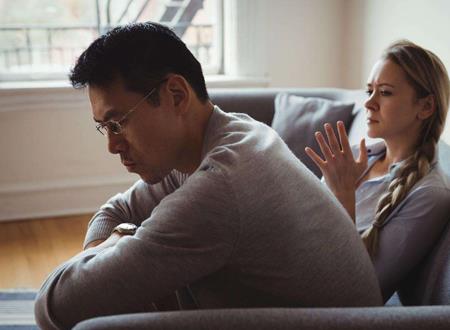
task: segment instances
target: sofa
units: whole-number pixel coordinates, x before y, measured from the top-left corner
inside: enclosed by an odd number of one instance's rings
[[[235,330],[246,329],[333,329],[337,330],[362,329],[450,329],[450,222],[448,222],[439,239],[423,260],[403,281],[397,293],[383,307],[333,308],[267,308],[206,310],[165,312],[99,317],[79,323],[75,329],[79,330],[94,329],[231,329]],[[340,106],[351,107],[344,122],[348,131],[350,143],[357,143],[365,131],[365,117],[363,107],[364,93],[360,90],[349,90],[329,88],[281,89],[271,88],[267,89],[218,89],[210,90],[210,98],[225,111],[243,112],[268,125],[274,124],[278,120],[275,105],[288,100],[287,96],[303,96],[297,100],[304,102],[317,98],[329,100]],[[450,147],[441,140],[438,151],[441,164],[447,174],[450,175]],[[311,132],[300,131],[285,139],[287,144],[297,150],[304,150],[303,140],[296,141],[296,136],[302,136],[308,141],[312,136]],[[310,164],[306,164],[317,176],[319,171]],[[304,155],[298,155],[301,160],[308,163]],[[289,139],[294,139],[294,147]],[[310,114],[310,118],[314,118],[314,114]],[[308,126],[309,130],[316,128]],[[335,111],[331,108],[326,111]]]

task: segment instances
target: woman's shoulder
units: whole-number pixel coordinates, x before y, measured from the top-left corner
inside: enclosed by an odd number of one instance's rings
[[[450,210],[450,186],[449,179],[438,165],[436,166],[424,177],[408,192],[406,196],[384,222],[383,225],[399,215],[402,217],[406,217],[411,220],[415,218],[420,219],[424,217],[424,216],[433,218],[433,221],[441,222],[442,220],[447,221]]]
[[[419,195],[423,198],[425,195],[428,200],[443,201],[447,201],[450,205],[450,179],[445,173],[439,164],[440,163],[436,163],[427,175],[417,182],[408,195],[412,197]]]
[[[440,162],[436,162],[432,167],[429,173],[423,178],[418,182],[418,186],[421,187],[432,187],[441,188],[445,190],[449,190],[450,192],[450,179],[443,169],[439,163]]]

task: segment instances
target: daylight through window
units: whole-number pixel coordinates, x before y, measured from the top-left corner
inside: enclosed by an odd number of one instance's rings
[[[220,74],[222,58],[222,0],[54,0],[0,0],[0,81],[58,79],[66,79],[68,72],[81,52],[98,36],[116,26],[133,22],[156,21],[169,26],[180,36],[203,66],[205,74]]]

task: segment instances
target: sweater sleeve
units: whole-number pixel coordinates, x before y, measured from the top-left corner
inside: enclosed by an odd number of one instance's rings
[[[104,248],[95,247],[82,252],[56,269],[47,279],[38,294],[35,305],[35,314],[38,325],[44,329],[69,329],[82,320],[98,316],[151,311],[151,303],[182,287],[222,268],[231,256],[239,231],[239,219],[236,213],[235,201],[231,189],[220,172],[212,169],[194,173],[183,186],[161,201],[149,218],[144,220],[134,236],[124,236],[114,247]]]
[[[446,225],[450,211],[450,192],[447,188],[429,186],[419,188],[411,192],[398,208],[398,212],[389,217],[380,229],[378,250],[373,261],[382,292],[384,301],[388,300],[398,287],[400,283],[407,275],[423,258],[428,253]]]
[[[93,241],[103,239],[107,239],[110,235],[113,228],[121,223],[128,222],[133,223],[139,226],[144,219],[148,218],[153,210],[163,198],[178,189],[188,176],[176,171],[172,171],[161,183],[153,185],[148,184],[141,180],[137,181],[133,186],[123,193],[119,193],[108,200],[94,215],[89,224],[84,243],[84,248]]]

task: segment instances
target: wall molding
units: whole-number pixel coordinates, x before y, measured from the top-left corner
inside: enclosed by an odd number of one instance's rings
[[[42,111],[43,109],[51,111],[80,111],[80,109],[90,109],[90,104],[86,89],[76,90],[63,81],[57,82],[41,82],[41,86],[37,86],[35,82],[13,83],[0,83],[0,113],[22,111]],[[217,88],[257,87],[268,87],[271,80],[267,77],[258,75],[256,73],[250,76],[217,75],[211,75],[205,77],[208,89]]]
[[[24,85],[21,87],[4,87],[0,88],[0,112],[21,111],[42,111],[42,109],[54,111],[69,110],[78,111],[84,108],[90,108],[89,102],[86,90],[76,90],[64,84],[62,82],[60,86],[55,85],[51,85],[43,87],[33,87],[29,85]]]
[[[95,177],[71,179],[58,180],[39,182],[4,184],[6,185],[0,185],[0,222],[18,220],[79,214],[93,213],[112,196],[129,188],[138,178],[133,175],[127,175],[118,177]]]

